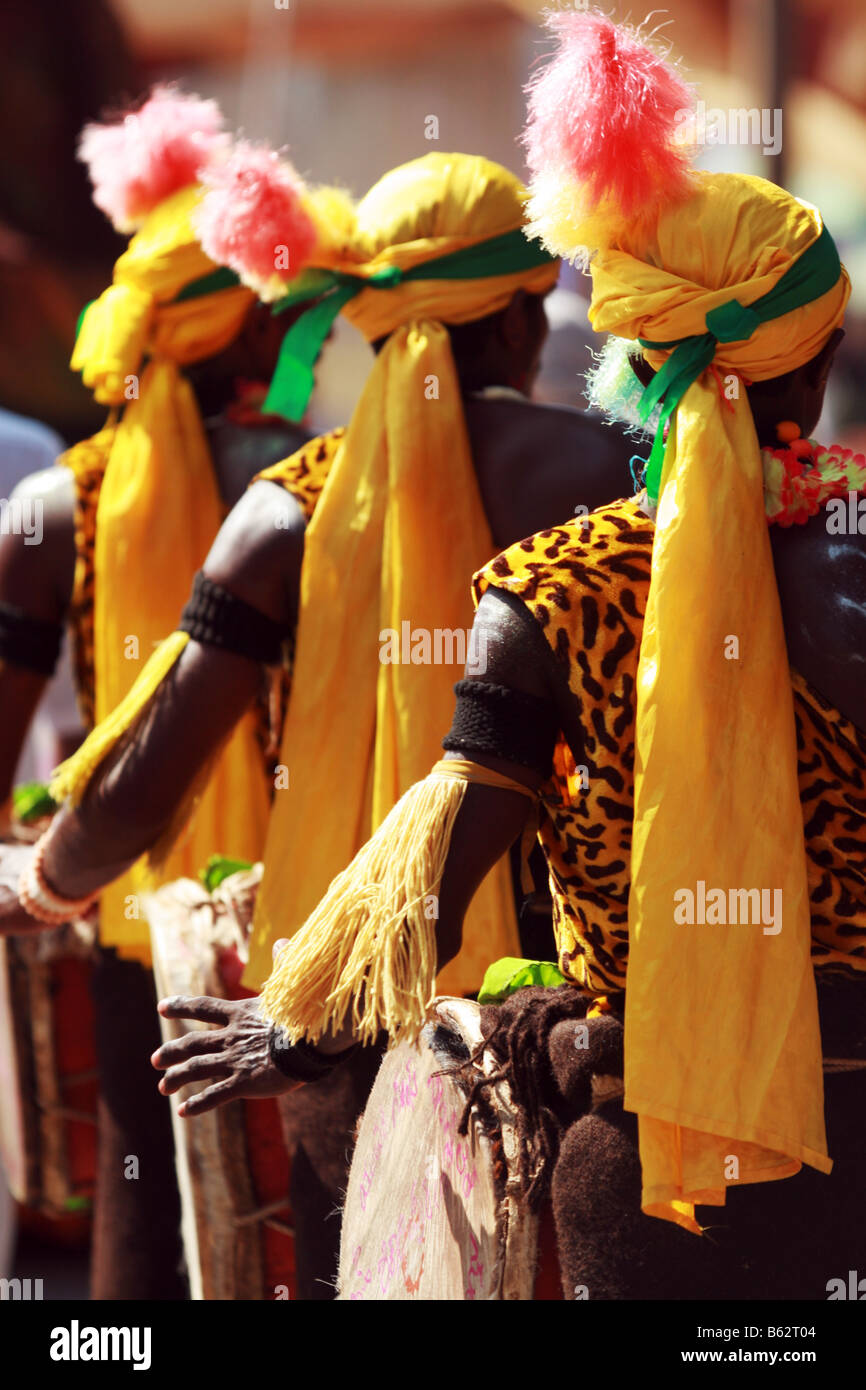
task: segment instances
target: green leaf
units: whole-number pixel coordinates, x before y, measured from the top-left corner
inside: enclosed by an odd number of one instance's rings
[[[251,862],[244,860],[233,859],[218,855],[211,855],[204,869],[200,871],[199,877],[208,892],[212,892],[227,878],[236,873],[251,869],[253,867]]]
[[[527,986],[556,987],[569,982],[554,962],[524,960],[517,958],[506,957],[494,962],[486,971],[478,997],[479,1004],[498,1003],[519,989]]]
[[[37,782],[29,782],[17,785],[13,791],[13,803],[15,815],[19,821],[25,824],[55,813],[59,806],[50,795],[47,785]]]
[[[92,1197],[85,1195],[71,1195],[66,1198],[64,1202],[64,1209],[70,1212],[89,1210],[92,1206]]]

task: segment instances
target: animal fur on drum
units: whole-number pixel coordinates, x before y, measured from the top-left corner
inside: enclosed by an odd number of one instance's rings
[[[482,1009],[484,1044],[500,1064],[491,1077],[479,1077],[477,1066],[464,1065],[463,1074],[470,1086],[462,1126],[465,1133],[473,1104],[483,1124],[488,1086],[506,1079],[519,1112],[520,1174],[524,1195],[536,1209],[550,1192],[565,1297],[581,1286],[593,1300],[654,1299],[827,1299],[827,1279],[857,1266],[866,1214],[866,1069],[824,1077],[828,1138],[835,1169],[829,1177],[806,1168],[781,1182],[730,1188],[725,1209],[700,1207],[696,1210],[705,1234],[700,1237],[640,1212],[641,1175],[636,1120],[616,1097],[593,1103],[592,1077],[622,1075],[622,995],[611,1000],[612,1012],[586,1019],[586,1035],[575,1032],[590,1002],[568,985],[555,990],[532,988],[518,991],[501,1005]],[[825,1058],[866,1060],[866,1013],[863,981],[824,976],[818,978],[818,999]]]
[[[460,1071],[470,1085],[458,1132],[467,1134],[471,1109],[478,1108],[484,1123],[485,1092],[500,1080],[507,1080],[518,1112],[518,1180],[522,1192],[532,1211],[538,1211],[549,1194],[551,1177],[564,1129],[592,1106],[592,1075],[619,1075],[622,1070],[621,1027],[612,1030],[606,1017],[592,1019],[587,1025],[586,1046],[576,1047],[575,1025],[583,1021],[591,1001],[567,984],[555,989],[531,987],[517,991],[500,1005],[483,1007],[481,1020],[484,1043]],[[482,1051],[490,1051],[501,1065],[488,1076],[480,1076],[476,1067]]]

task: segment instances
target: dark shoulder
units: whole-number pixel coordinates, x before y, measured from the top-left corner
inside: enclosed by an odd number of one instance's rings
[[[824,511],[802,526],[769,529],[790,662],[796,670],[858,728],[866,731],[866,535],[853,531],[838,536],[828,533]],[[866,530],[866,514],[860,519]]]
[[[555,712],[559,725],[574,749],[582,746],[579,711],[563,670],[558,664],[538,623],[522,599],[508,591],[490,587],[481,598],[476,612],[473,635],[473,649],[484,653],[483,672],[467,668],[466,677],[510,688],[545,700]]]
[[[226,518],[202,567],[210,578],[277,621],[293,624],[297,605],[306,523],[303,512],[291,494],[274,482],[260,479],[247,489]]]
[[[489,590],[481,597],[476,613],[474,627],[477,640],[476,650],[484,652],[483,670],[476,677],[484,681],[509,687],[524,693],[545,697],[550,695],[549,669],[546,661],[540,659],[540,649],[536,641],[537,624],[523,603],[505,591]],[[465,678],[475,678],[476,671],[468,666]]]
[[[557,448],[568,447],[581,443],[620,453],[626,434],[625,427],[608,420],[596,411],[581,407],[579,403],[579,383],[575,381],[576,406],[535,402],[529,398],[511,394],[499,396],[474,395],[465,398],[465,410],[471,436],[493,429],[522,434],[527,430],[533,435],[556,443]]]
[[[30,475],[17,484],[9,499],[2,499],[0,517],[0,599],[16,606],[35,617],[50,621],[61,621],[65,615],[72,595],[75,559],[75,481],[69,468],[56,465]]]
[[[600,416],[568,406],[536,404],[526,399],[504,397],[469,397],[466,401],[466,416],[474,463],[483,501],[496,548],[502,550],[524,536],[559,525],[579,511],[588,512],[634,491],[628,462],[641,446],[618,425],[608,425]]]
[[[312,437],[304,427],[270,417],[252,425],[245,425],[220,417],[207,422],[206,428],[220,493],[226,506],[233,507],[252,480],[257,474],[295,453]]]

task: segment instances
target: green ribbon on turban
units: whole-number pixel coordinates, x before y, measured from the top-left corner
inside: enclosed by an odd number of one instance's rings
[[[405,271],[396,266],[386,266],[366,277],[312,268],[302,272],[291,285],[286,295],[275,304],[273,312],[278,313],[312,299],[318,301],[293,324],[283,340],[280,354],[263,410],[297,422],[302,418],[314,386],[314,369],[324,343],[339,313],[350,300],[367,289],[389,289],[410,281],[478,279],[518,273],[556,260],[538,241],[528,240],[521,227],[471,246],[419,264]]]
[[[638,339],[641,347],[654,351],[675,349],[643,391],[639,409],[641,420],[645,423],[657,407],[661,407],[661,414],[647,466],[645,482],[649,498],[655,503],[658,499],[665,448],[664,435],[665,427],[688,389],[712,363],[719,343],[738,342],[748,340],[760,324],[782,316],[820,297],[834,288],[840,278],[841,266],[836,246],[825,226],[818,238],[790,267],[771,290],[747,306],[733,299],[708,312],[705,317],[706,333],[662,343]]]

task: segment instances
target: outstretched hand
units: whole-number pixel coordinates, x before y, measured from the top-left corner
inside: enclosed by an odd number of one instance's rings
[[[159,1001],[158,1009],[163,1018],[190,1019],[218,1026],[215,1030],[191,1032],[180,1038],[163,1044],[151,1057],[152,1066],[165,1072],[158,1086],[162,1094],[171,1096],[187,1084],[204,1081],[211,1082],[205,1089],[181,1103],[177,1112],[184,1118],[193,1117],[239,1098],[265,1098],[285,1094],[301,1084],[286,1077],[272,1062],[269,1046],[271,1025],[261,1016],[259,998],[231,1001],[208,997],[188,998],[176,996]]]

